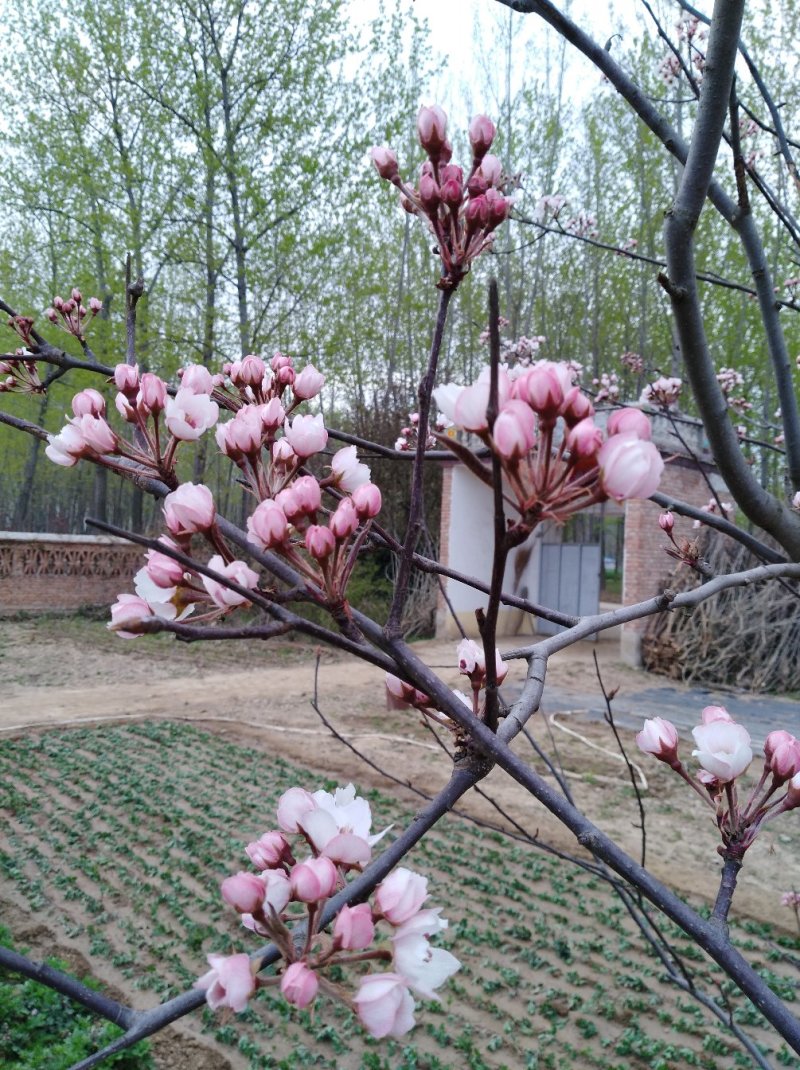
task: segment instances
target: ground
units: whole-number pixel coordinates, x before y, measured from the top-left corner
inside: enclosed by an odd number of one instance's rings
[[[191,722],[262,763],[284,759],[322,778],[398,794],[381,769],[409,785],[398,792],[401,803],[413,807],[420,801],[411,788],[433,793],[448,775],[448,759],[417,715],[384,710],[382,674],[372,667],[325,653],[319,662],[318,703],[323,714],[373,765],[367,765],[333,737],[310,705],[315,691],[315,651],[297,642],[180,645],[164,637],[125,642],[106,633],[101,623],[84,618],[0,622],[0,676],[4,681],[0,709],[0,749],[53,738],[52,728],[80,727],[109,722],[131,725],[154,721]],[[531,721],[533,739],[566,769],[577,801],[591,818],[638,859],[642,848],[635,800],[608,727],[599,719],[602,708],[592,656],[597,651],[605,687],[620,689],[614,700],[622,736],[639,771],[647,814],[647,863],[654,873],[683,895],[712,900],[719,867],[716,831],[710,814],[671,771],[635,751],[633,731],[645,716],[670,715],[685,730],[698,720],[701,706],[710,702],[729,703],[746,725],[751,712],[756,739],[772,727],[799,728],[790,703],[759,704],[744,696],[699,693],[646,676],[621,664],[613,641],[574,647],[552,659],[543,711]],[[800,886],[799,823],[793,814],[775,822],[750,852],[733,910],[741,918],[770,922],[789,939],[794,919],[779,903],[781,891]],[[507,815],[558,848],[575,851],[571,836],[498,770],[481,785],[492,801],[474,794],[463,802],[465,812],[508,829]],[[195,1027],[188,1025],[158,1047],[159,1068],[244,1067],[254,1065],[195,1036]],[[0,887],[8,924],[38,952],[54,943],[65,953],[83,954],[56,925],[27,920],[24,897]],[[459,684],[452,643],[425,642],[417,651],[455,687]],[[506,686],[511,697],[523,678],[523,662],[513,668]],[[223,872],[241,866],[241,861],[219,859]],[[122,978],[111,969],[105,980],[124,987]],[[190,1056],[182,1044],[202,1045]],[[517,748],[534,757],[524,739]],[[682,747],[687,758],[692,744],[689,736]]]

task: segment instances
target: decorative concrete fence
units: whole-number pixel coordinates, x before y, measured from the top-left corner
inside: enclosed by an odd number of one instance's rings
[[[110,605],[121,591],[132,591],[132,577],[142,564],[142,549],[122,540],[105,536],[60,535],[18,532],[0,532],[0,615],[9,615],[22,611],[36,612],[74,610],[82,607]]]

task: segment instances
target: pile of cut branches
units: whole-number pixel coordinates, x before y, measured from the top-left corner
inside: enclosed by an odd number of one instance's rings
[[[781,692],[800,690],[800,588],[796,582],[782,580],[778,583],[756,584],[749,587],[726,590],[689,611],[667,611],[651,619],[642,644],[643,665],[649,670],[691,683],[740,688],[753,691]],[[700,556],[709,564],[713,575],[746,570],[761,564],[746,548],[707,528],[699,538]],[[682,562],[670,575],[666,585],[676,592],[694,589],[703,579]]]

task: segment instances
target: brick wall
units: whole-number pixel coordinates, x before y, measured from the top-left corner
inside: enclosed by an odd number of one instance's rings
[[[664,581],[677,563],[664,552],[669,542],[659,527],[658,518],[663,511],[661,507],[647,500],[632,500],[625,503],[625,530],[622,601],[626,606],[651,598],[663,589]],[[659,489],[660,493],[695,506],[704,506],[711,496],[707,483],[695,463],[686,459],[673,457],[666,463]],[[624,625],[622,635],[622,654],[627,662],[637,665],[641,664],[640,646],[641,636],[648,624],[650,617]],[[675,519],[674,536],[694,537],[695,532],[691,520],[673,514]],[[718,492],[725,496],[718,476],[713,475],[713,481]]]
[[[133,590],[133,575],[143,564],[143,550],[122,540],[103,536],[98,537],[0,532],[0,616],[23,611],[33,612],[74,610],[84,606],[112,605],[119,593]]]

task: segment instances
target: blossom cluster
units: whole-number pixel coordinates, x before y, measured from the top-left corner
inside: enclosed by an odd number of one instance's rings
[[[410,452],[417,448],[420,433],[419,420],[419,413],[413,412],[408,414],[408,425],[402,428],[394,446],[396,450],[403,452]],[[436,420],[435,429],[438,433],[444,431],[449,425],[447,420],[441,417]],[[425,449],[433,448],[437,442],[429,428],[425,443]]]
[[[643,358],[637,353],[633,351],[626,351],[620,355],[620,363],[632,373],[638,375],[643,371],[644,365]]]
[[[665,408],[669,408],[676,404],[681,394],[683,384],[681,379],[677,377],[668,377],[662,376],[646,385],[641,394],[640,403]]]
[[[135,578],[135,594],[122,594],[113,608],[110,627],[126,638],[139,634],[153,618],[180,621],[200,604],[205,613],[194,620],[211,620],[251,601],[243,591],[257,589],[258,575],[243,561],[237,559],[217,529],[214,499],[207,486],[178,482],[175,471],[177,449],[184,441],[193,441],[215,426],[218,449],[240,469],[242,485],[257,503],[247,522],[248,537],[255,550],[278,552],[301,574],[313,598],[321,604],[343,606],[346,587],[370,524],[381,508],[380,490],[370,482],[370,469],[358,460],[355,446],[344,447],[331,456],[329,474],[319,479],[305,471],[309,460],[327,446],[328,434],[321,416],[296,413],[298,406],[319,394],[325,379],[311,364],[297,372],[290,357],[277,353],[269,364],[253,353],[213,374],[202,364],[182,368],[179,387],[172,391],[161,377],[126,364],[118,364],[110,381],[117,387],[116,410],[133,431],[129,438],[117,433],[108,422],[104,395],[91,387],[72,397],[73,417],[58,435],[50,435],[46,455],[57,464],[70,467],[85,457],[129,473],[131,461],[138,471],[161,479],[174,489],[164,500],[165,533]],[[197,573],[175,558],[175,552],[190,556],[192,536],[202,535],[214,552],[208,563],[216,578]],[[323,490],[328,490],[337,503],[331,511],[322,505]],[[234,413],[230,420],[219,423],[220,410]]]
[[[359,871],[371,860],[372,848],[389,830],[371,834],[372,817],[368,801],[356,795],[352,784],[331,793],[292,787],[280,797],[277,809],[278,828],[264,833],[244,849],[256,872],[242,871],[222,881],[221,896],[240,916],[243,925],[260,937],[270,939],[282,955],[276,974],[260,977],[260,960],[244,954],[207,956],[211,969],[196,982],[212,1008],[228,1007],[240,1013],[258,988],[278,984],[286,1001],[302,1009],[313,1002],[321,990],[350,1006],[372,1037],[402,1036],[415,1026],[413,992],[427,999],[437,999],[436,991],[461,965],[448,950],[432,947],[429,939],[448,927],[439,909],[424,905],[428,898],[426,878],[404,867],[397,868],[378,885],[370,901],[341,907],[329,935],[319,929],[325,902],[346,886],[348,874]],[[368,964],[391,964],[391,971],[371,971],[361,975],[355,995],[326,975],[335,967],[340,969]],[[305,919],[305,937],[299,944],[292,929]],[[297,861],[298,849],[308,856]]]
[[[19,350],[15,356],[5,356],[0,362],[0,376],[6,376],[0,379],[0,392],[11,392],[39,394],[44,392],[44,386],[38,374],[37,366],[34,360],[24,358],[23,351]]]
[[[732,368],[723,368],[715,375],[729,407],[739,413],[743,413],[751,409],[752,405],[743,394],[737,394],[733,392],[744,387],[744,378],[739,372]]]
[[[83,303],[83,298],[80,289],[73,288],[70,297],[65,300],[58,295],[53,298],[53,305],[45,311],[45,315],[48,320],[82,342],[85,341],[84,329],[102,309],[102,302],[96,297],[89,298],[88,309]]]
[[[620,392],[619,379],[616,373],[612,371],[611,373],[602,373],[599,378],[593,378],[592,385],[597,389],[594,398],[595,402],[599,403],[607,400],[613,402],[617,401]]]
[[[475,116],[469,126],[469,138],[472,151],[472,163],[466,174],[463,168],[451,162],[452,148],[447,136],[447,116],[439,106],[421,107],[417,122],[417,130],[420,143],[428,157],[421,166],[417,186],[411,185],[401,177],[396,153],[390,147],[374,147],[371,151],[372,160],[380,176],[394,185],[400,192],[404,210],[424,218],[437,243],[436,251],[441,259],[443,272],[436,286],[444,290],[453,290],[468,272],[473,261],[493,244],[496,228],[508,218],[513,200],[504,194],[511,183],[498,157],[488,152],[496,134],[494,123],[484,115]]]
[[[767,822],[780,814],[800,806],[800,741],[784,730],[769,732],[764,744],[764,764],[761,776],[744,801],[740,803],[737,782],[754,760],[750,736],[745,727],[735,721],[723,706],[708,706],[703,709],[701,724],[691,730],[697,747],[692,753],[700,768],[694,775],[687,771],[678,755],[678,731],[672,723],[659,717],[647,720],[635,740],[640,749],[668,765],[690,785],[714,810],[722,841],[721,851],[726,857],[741,858]]]
[[[458,671],[469,679],[473,695],[469,696],[454,688],[452,692],[456,699],[468,707],[476,718],[483,719],[483,710],[481,694],[487,685],[487,670],[484,649],[472,640],[465,638],[457,646]],[[456,726],[446,714],[438,708],[436,700],[395,675],[387,673],[385,680],[386,699],[388,709],[416,709],[429,718],[453,731],[457,731]],[[504,681],[508,672],[508,665],[503,662],[500,652],[495,651],[495,678],[498,685]]]
[[[664,464],[652,440],[649,417],[636,408],[623,408],[609,415],[605,432],[594,422],[594,408],[589,398],[573,382],[573,372],[568,364],[540,361],[512,376],[503,365],[497,369],[497,414],[490,427],[488,412],[491,374],[488,366],[469,387],[451,383],[437,388],[433,393],[440,410],[459,428],[477,436],[499,460],[504,475],[506,500],[521,515],[513,536],[521,542],[539,521],[549,519],[560,521],[576,511],[609,498],[619,501],[635,497],[649,497],[657,488]],[[491,473],[473,455],[471,469],[491,485]],[[442,442],[461,456],[465,447],[443,438]]]

